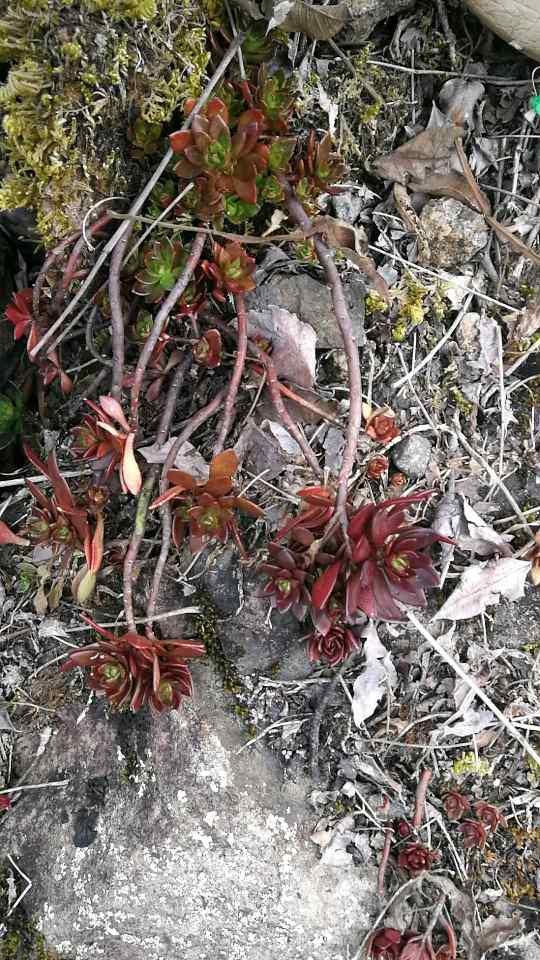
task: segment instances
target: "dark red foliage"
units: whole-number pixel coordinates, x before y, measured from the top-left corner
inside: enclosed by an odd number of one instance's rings
[[[27,351],[29,355],[37,345],[45,329],[40,327],[33,315],[32,306],[32,288],[26,288],[13,294],[12,303],[5,308],[4,314],[6,319],[13,324],[13,333],[16,340],[26,336],[27,342]],[[58,376],[62,393],[66,395],[71,392],[73,385],[71,380],[61,367],[58,353],[56,349],[49,349],[44,356],[35,361],[39,368],[42,380],[44,386],[49,386]]]
[[[198,552],[206,546],[210,540],[215,539],[225,542],[232,536],[241,548],[241,544],[234,512],[238,510],[256,518],[263,516],[263,511],[251,501],[235,493],[234,488],[233,476],[238,466],[238,460],[233,450],[227,450],[213,458],[210,464],[208,481],[201,482],[185,471],[173,469],[168,474],[168,479],[171,484],[170,488],[162,494],[150,505],[150,509],[154,509],[170,501],[179,501],[179,506],[174,510],[173,521],[173,541],[178,548],[188,532],[190,549],[194,553]]]
[[[95,461],[97,468],[104,471],[105,482],[109,481],[113,473],[117,470],[123,492],[129,492],[135,495],[139,493],[142,485],[142,477],[134,455],[134,433],[130,428],[119,402],[110,396],[101,396],[98,403],[86,399],[87,404],[97,416],[85,415],[80,426],[73,428],[72,454],[81,459]]]
[[[462,821],[459,828],[463,836],[463,844],[465,848],[471,848],[476,847],[480,848],[484,846],[487,839],[487,832],[483,823],[479,820],[469,820]]]
[[[309,659],[313,661],[322,661],[332,666],[336,666],[346,659],[354,650],[359,648],[360,643],[352,628],[344,623],[341,618],[334,618],[330,628],[324,633],[314,632],[308,641],[308,651]]]
[[[416,842],[412,842],[406,844],[400,851],[398,857],[398,866],[412,875],[418,874],[425,870],[429,870],[433,864],[438,860],[438,854],[422,844]]]
[[[485,801],[481,800],[473,803],[473,809],[476,817],[481,821],[484,826],[488,827],[494,832],[499,825],[505,825],[505,820],[497,807]]]
[[[224,247],[215,242],[213,250],[213,261],[202,261],[201,267],[214,284],[212,292],[214,298],[222,302],[226,300],[227,293],[242,294],[254,289],[255,283],[253,276],[256,265],[254,258],[250,257],[238,242],[229,242]]]
[[[389,620],[404,620],[405,616],[396,601],[419,608],[426,605],[425,588],[437,586],[439,581],[427,549],[436,542],[449,540],[430,529],[410,525],[405,519],[407,505],[430,498],[433,492],[425,492],[405,497],[384,501],[377,505],[367,504],[352,517],[348,527],[348,535],[351,543],[353,567],[347,579],[346,592],[346,608],[349,615],[360,609],[370,617]]]
[[[396,819],[392,824],[394,831],[397,837],[403,839],[412,835],[413,831],[413,827],[409,822],[404,819]]]
[[[395,928],[385,927],[375,932],[372,937],[369,946],[369,955],[370,960],[399,960],[402,947],[405,941],[401,932]]]
[[[203,644],[191,641],[171,640],[156,641],[135,633],[126,633],[118,637],[85,616],[85,620],[104,638],[71,654],[60,670],[64,671],[77,667],[90,668],[89,684],[91,688],[107,698],[114,707],[128,706],[135,712],[146,704],[159,713],[168,709],[178,709],[183,697],[192,696],[192,680],[186,659],[203,656],[206,652]]]
[[[219,366],[221,362],[222,346],[221,333],[216,329],[211,329],[203,334],[193,347],[193,355],[195,360],[199,365],[210,368],[214,368]]]
[[[316,487],[302,488],[297,495],[305,505],[298,516],[289,520],[277,531],[276,540],[280,540],[292,533],[292,539],[308,547],[314,540],[313,532],[321,531],[332,517],[334,510],[334,494],[327,487]]]
[[[375,480],[380,478],[382,474],[388,470],[389,464],[388,458],[382,454],[371,459],[368,464],[367,471],[367,475],[370,479]]]
[[[271,605],[281,612],[291,611],[300,621],[305,617],[311,600],[309,592],[305,585],[307,574],[306,570],[302,567],[303,557],[294,553],[289,549],[277,543],[270,543],[268,547],[269,556],[272,562],[261,564],[258,570],[269,578],[264,590],[265,595],[270,597]]]
[[[3,793],[0,797],[0,810],[6,810],[11,806],[12,802],[11,796]]]
[[[395,422],[394,416],[382,413],[375,413],[367,421],[365,429],[368,435],[373,439],[383,443],[387,443],[391,440],[400,435],[400,431]]]
[[[311,130],[308,140],[305,155],[296,165],[297,191],[301,200],[308,199],[310,194],[324,192],[333,195],[341,192],[340,188],[336,186],[337,182],[343,178],[346,173],[346,168],[339,156],[333,152],[333,146],[332,139],[329,133],[325,134],[319,144],[316,139],[315,131]]]
[[[469,811],[470,807],[469,799],[456,790],[451,790],[445,795],[443,803],[447,817],[451,820],[458,821]]]

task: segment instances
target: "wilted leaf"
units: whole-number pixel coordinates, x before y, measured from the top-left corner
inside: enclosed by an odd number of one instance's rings
[[[312,326],[299,320],[297,316],[280,307],[270,304],[267,310],[248,312],[249,334],[262,336],[273,344],[272,360],[278,376],[300,387],[311,388],[315,380],[317,336]]]
[[[486,206],[479,203],[477,193],[472,191],[468,182],[462,174],[455,172],[450,172],[445,174],[432,174],[419,181],[411,181],[409,185],[410,189],[431,195],[456,199],[482,213],[489,209],[489,202],[482,192]]]
[[[7,712],[3,710],[0,710],[0,731],[12,731],[15,729]]]
[[[233,0],[233,2],[252,18],[256,20],[263,19],[263,15],[258,4],[253,0]]]
[[[319,216],[314,218],[313,225],[324,235],[327,242],[331,247],[341,252],[362,272],[367,276],[373,287],[388,303],[391,299],[389,290],[385,280],[379,273],[374,262],[371,257],[367,256],[367,241],[363,228],[353,226],[345,221],[328,216]]]
[[[208,465],[206,461],[198,451],[189,441],[185,441],[180,448],[174,462],[174,468],[183,470],[199,480],[208,480]],[[162,445],[154,444],[137,449],[148,463],[164,463],[172,446],[177,441],[173,436]]]
[[[478,734],[498,720],[491,711],[486,709],[475,709],[471,707],[463,713],[462,719],[449,726],[442,728],[439,732],[439,736],[469,736],[473,734]]]
[[[482,923],[482,932],[479,934],[477,943],[482,955],[488,952],[492,951],[501,946],[508,940],[515,937],[517,932],[521,929],[523,924],[522,920],[517,913],[510,917],[489,917]],[[522,956],[528,955],[523,952]]]
[[[518,342],[529,338],[535,334],[540,328],[540,303],[537,302],[514,314],[508,315],[503,318],[509,330],[509,342]]]
[[[430,174],[446,174],[450,172],[450,158],[455,149],[454,144],[456,139],[463,132],[461,127],[454,125],[440,127],[433,127],[425,130],[410,141],[404,144],[391,153],[375,161],[374,169],[379,177],[407,185],[411,177],[418,182],[424,181]]]
[[[486,90],[480,81],[460,78],[454,78],[445,82],[439,93],[439,100],[446,116],[455,124],[469,125],[473,117],[474,108]]]
[[[302,32],[311,39],[325,41],[334,37],[350,19],[347,3],[339,3],[333,6],[311,5],[301,0],[282,0],[276,5],[272,18],[269,23],[269,29],[277,27],[286,32]]]
[[[38,630],[38,635],[40,639],[49,638],[57,639],[60,638],[67,639],[68,635],[61,621],[52,617],[48,617],[40,623]]]
[[[435,620],[445,619],[452,620],[467,619],[485,612],[487,606],[499,604],[501,597],[514,601],[523,596],[525,581],[531,566],[530,562],[511,558],[503,558],[483,564],[471,566],[462,574],[460,581],[453,593],[433,618]]]
[[[268,427],[275,438],[278,442],[282,450],[289,455],[295,457],[302,457],[302,452],[300,447],[296,441],[280,423],[273,421],[267,421]]]
[[[397,674],[390,655],[388,651],[381,642],[374,624],[370,622],[361,636],[365,639],[363,650],[365,659],[365,666],[353,683],[353,700],[352,707],[354,722],[358,727],[373,714],[378,704],[389,688],[393,688],[397,682]]]
[[[448,494],[442,497],[437,507],[432,525],[435,530],[442,535],[454,539],[459,547],[485,557],[500,553],[510,557],[511,551],[508,544],[512,537],[504,534],[500,534],[487,524],[472,507],[463,495],[456,495]]]

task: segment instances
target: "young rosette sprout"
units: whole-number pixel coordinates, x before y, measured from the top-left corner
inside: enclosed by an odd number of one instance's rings
[[[143,255],[143,268],[136,274],[133,292],[144,297],[148,302],[157,303],[172,289],[183,271],[188,255],[180,242],[167,239],[156,240],[147,246]]]
[[[222,350],[222,339],[219,330],[212,329],[205,332],[193,346],[193,358],[199,365],[209,368],[216,368],[221,364]]]
[[[29,337],[33,323],[32,302],[32,291],[29,287],[13,294],[12,301],[5,309],[4,314],[6,319],[13,324],[13,335],[15,340],[19,340],[23,337]],[[29,351],[37,344],[37,338],[34,343],[29,343]]]
[[[326,133],[318,144],[313,129],[309,136],[304,157],[297,162],[295,171],[296,191],[298,197],[307,209],[316,209],[315,201],[318,195],[323,192],[332,195],[340,194],[342,188],[336,185],[346,174],[346,168],[339,155],[333,152],[331,134]]]
[[[107,483],[114,472],[118,471],[122,492],[137,495],[140,491],[142,483],[141,473],[134,454],[134,444],[135,434],[130,428],[119,402],[110,396],[101,396],[98,403],[86,399],[87,404],[97,416],[85,415],[81,424],[72,431],[74,439],[71,449],[73,454],[80,459],[93,461],[96,469],[104,472],[104,479]]]
[[[178,548],[188,535],[191,553],[198,553],[214,538],[225,544],[231,535],[241,551],[245,555],[235,517],[236,509],[254,518],[263,517],[263,511],[251,501],[235,493],[233,476],[238,466],[238,460],[233,450],[226,450],[214,457],[210,463],[208,480],[202,482],[183,470],[170,470],[167,477],[171,486],[151,504],[150,509],[154,509],[170,501],[179,503],[173,513],[173,541]]]
[[[71,654],[60,670],[65,671],[78,667],[89,668],[89,686],[117,708],[128,707],[135,712],[147,704],[156,712],[179,708],[183,698],[192,695],[192,678],[186,660],[204,655],[206,651],[203,644],[191,641],[175,640],[152,640],[144,636],[130,632],[117,636],[85,616],[86,623],[93,627],[103,638]]]
[[[270,543],[268,547],[270,562],[261,564],[258,569],[269,578],[264,590],[264,595],[269,596],[272,606],[282,612],[291,611],[300,620],[304,619],[311,601],[310,595],[306,586],[307,572],[303,563],[304,557],[277,543]]]
[[[331,618],[331,623],[328,629],[323,633],[315,631],[308,640],[308,656],[311,661],[321,661],[332,666],[336,666],[343,662],[352,652],[360,647],[360,642],[351,626],[345,623],[341,612],[337,611]]]
[[[278,133],[287,133],[289,120],[294,108],[296,96],[296,89],[293,79],[286,76],[283,70],[279,69],[269,77],[266,65],[260,67],[258,78],[256,94],[256,105],[262,111],[268,128],[272,131]]]
[[[268,157],[268,147],[259,140],[264,124],[264,115],[261,110],[251,109],[246,111],[237,119],[235,132],[231,132],[228,107],[220,98],[212,98],[194,119],[190,130],[175,132],[169,136],[171,149],[181,157],[175,168],[176,173],[181,179],[194,180],[203,176],[214,182],[217,189],[223,193],[235,194],[241,199],[254,205],[257,201],[257,175],[266,169]],[[186,104],[187,115],[193,108],[195,101],[189,100]]]
[[[432,496],[433,490],[385,501],[377,505],[366,504],[351,519],[347,530],[352,552],[352,568],[346,583],[346,602],[348,615],[359,609],[370,617],[388,620],[405,620],[405,615],[396,600],[407,606],[426,607],[425,588],[439,586],[439,579],[427,550],[436,542],[453,542],[433,530],[410,524],[406,519],[406,509],[410,504],[424,501]]]
[[[213,261],[202,261],[201,266],[205,273],[214,283],[212,294],[217,301],[225,302],[227,293],[235,295],[247,293],[255,288],[254,274],[256,266],[254,258],[250,257],[238,242],[231,242],[223,246],[215,242],[213,249]]]
[[[5,309],[4,316],[13,326],[13,333],[15,341],[25,337],[27,341],[27,352],[29,356],[40,341],[42,331],[33,315],[32,302],[32,291],[29,287],[18,292],[13,294],[12,301]],[[62,393],[66,395],[70,393],[73,386],[71,379],[64,371],[61,366],[57,349],[48,349],[44,357],[33,360],[39,367],[43,384],[46,388],[58,377]]]

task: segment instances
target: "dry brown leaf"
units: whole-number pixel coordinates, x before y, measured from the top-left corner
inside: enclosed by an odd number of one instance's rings
[[[372,287],[389,303],[391,299],[389,290],[385,280],[378,272],[373,259],[366,254],[367,244],[363,230],[337,218],[326,216],[320,216],[313,219],[313,225],[319,233],[324,234],[326,241],[333,249],[340,250],[360,271],[366,275]]]
[[[456,588],[432,619],[458,620],[467,619],[486,612],[487,606],[498,604],[502,597],[514,601],[523,596],[526,579],[531,567],[530,562],[508,557],[504,557],[484,564],[473,565],[465,569]]]
[[[286,32],[301,32],[313,40],[326,41],[333,38],[340,31],[350,18],[349,10],[346,3],[339,3],[333,6],[311,5],[301,0],[282,0],[276,6],[269,24],[269,29],[277,27]]]
[[[471,191],[468,181],[463,175],[455,172],[451,172],[447,174],[438,174],[430,175],[420,182],[410,182],[409,189],[435,196],[441,196],[455,199],[470,206],[479,212],[484,213],[484,206],[478,203],[476,192]],[[482,195],[488,205],[489,213],[489,203],[483,194]]]
[[[463,133],[463,129],[459,126],[453,124],[445,127],[433,127],[425,130],[410,141],[404,144],[391,153],[378,159],[374,164],[374,169],[379,177],[406,185],[411,177],[417,181],[422,181],[429,175],[436,173],[448,173],[450,169],[449,163],[451,155],[454,151],[454,141]]]
[[[509,315],[503,318],[508,327],[509,333],[509,343],[518,342],[529,338],[535,334],[540,328],[540,302],[536,302],[528,306],[516,314]]]

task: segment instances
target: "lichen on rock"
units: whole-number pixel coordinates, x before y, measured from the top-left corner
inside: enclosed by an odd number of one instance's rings
[[[204,5],[192,0],[11,0],[0,20],[0,60],[11,65],[5,83],[0,89],[0,109],[2,116],[0,155],[4,161],[5,177],[0,183],[0,211],[26,206],[35,210],[38,229],[47,246],[79,225],[88,209],[102,197],[132,194],[148,174],[151,152],[159,152],[162,143],[160,125],[167,124],[187,96],[199,95],[209,58]],[[144,124],[152,148],[141,150],[141,131]]]

